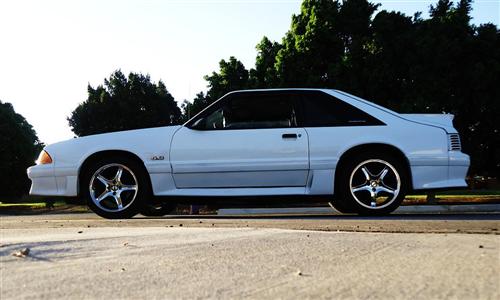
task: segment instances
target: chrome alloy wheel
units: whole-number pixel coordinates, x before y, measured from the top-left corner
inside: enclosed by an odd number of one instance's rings
[[[136,176],[129,168],[122,164],[112,163],[100,167],[92,176],[89,185],[90,196],[95,205],[100,209],[107,212],[119,212],[124,210],[132,204],[136,198],[138,190],[138,182]]]
[[[388,206],[395,201],[401,190],[401,180],[398,171],[389,162],[379,159],[370,159],[360,163],[360,164],[355,167],[351,174],[349,182],[350,186],[350,190],[353,197],[358,204],[369,209],[381,209]]]

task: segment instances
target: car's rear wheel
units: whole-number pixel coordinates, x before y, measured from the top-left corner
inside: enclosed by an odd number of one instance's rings
[[[149,185],[147,179],[147,174],[143,167],[137,161],[124,157],[115,157],[113,158],[104,158],[94,162],[84,171],[82,178],[82,192],[87,201],[89,207],[97,214],[103,217],[112,219],[121,218],[131,218],[141,211],[151,194]]]
[[[345,211],[354,212],[365,215],[381,215],[390,213],[399,207],[405,196],[407,189],[409,177],[402,161],[388,154],[380,154],[376,155],[367,153],[355,156],[346,163],[340,171],[339,182],[340,196],[338,202]]]

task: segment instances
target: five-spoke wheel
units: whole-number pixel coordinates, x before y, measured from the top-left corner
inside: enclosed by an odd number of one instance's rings
[[[401,186],[401,180],[398,171],[389,162],[379,159],[370,159],[360,163],[351,173],[349,181],[350,189],[352,196],[357,203],[369,209],[381,209],[388,206],[396,199],[399,194]]]
[[[124,210],[133,203],[137,195],[138,188],[138,184],[136,176],[129,168],[122,164],[113,163],[105,165],[100,168],[92,175],[89,186],[90,195],[92,200],[96,206],[105,211],[112,212],[118,212]]]
[[[151,191],[147,173],[142,163],[128,157],[116,156],[114,157],[104,157],[93,162],[84,169],[80,179],[81,183],[80,187],[83,195],[87,200],[88,205],[95,213],[106,218],[130,218],[143,210],[151,197]]]
[[[338,174],[336,183],[335,200],[332,204],[341,212],[347,212],[372,215],[386,214],[395,210],[401,203],[405,196],[408,183],[408,178],[404,162],[398,157],[389,153],[361,153],[351,157],[340,166],[337,170]]]

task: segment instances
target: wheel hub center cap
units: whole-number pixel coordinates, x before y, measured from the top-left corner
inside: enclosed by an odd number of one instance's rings
[[[378,183],[375,181],[373,181],[369,184],[372,185],[370,186],[374,188],[378,186]]]

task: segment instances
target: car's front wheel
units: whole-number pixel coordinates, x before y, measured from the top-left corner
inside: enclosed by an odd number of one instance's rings
[[[381,154],[377,155],[369,154],[363,154],[355,157],[347,162],[340,171],[339,182],[340,196],[338,199],[340,205],[350,211],[365,215],[379,215],[391,213],[398,208],[404,199],[407,189],[409,177],[402,161],[388,154]]]
[[[89,207],[97,214],[103,217],[112,219],[121,218],[131,218],[140,212],[143,208],[150,195],[150,190],[145,171],[143,167],[137,161],[124,157],[116,157],[114,158],[104,158],[94,162],[83,172],[81,189]]]

